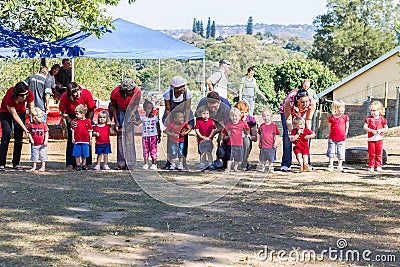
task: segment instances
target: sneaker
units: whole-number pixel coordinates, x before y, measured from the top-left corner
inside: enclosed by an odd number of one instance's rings
[[[329,173],[330,172],[334,171],[334,166],[333,165],[329,165],[328,168]],[[339,167],[338,166],[338,168],[339,168]]]
[[[108,165],[104,165],[103,168],[103,170],[110,170],[110,167]]]
[[[261,172],[265,172],[265,166],[260,166],[257,171]]]
[[[342,166],[338,166],[337,169],[339,172],[344,172],[344,170]]]
[[[96,165],[93,169],[96,170],[100,170],[100,165]]]
[[[215,164],[214,163],[210,163],[208,167],[210,170],[216,170]]]
[[[286,166],[282,166],[280,170],[284,172],[288,172],[289,170],[290,169]]]
[[[223,162],[220,160],[216,160],[214,163],[215,167],[218,168],[223,168]]]
[[[82,170],[81,166],[76,166],[76,171],[81,171]]]
[[[183,170],[184,168],[183,164],[181,163],[179,163],[177,167],[178,170]]]
[[[313,165],[309,164],[308,166],[308,170],[311,171],[314,169]]]
[[[370,172],[374,172],[374,168],[373,167],[369,167],[371,168],[368,168],[369,173]]]
[[[382,167],[377,167],[376,170],[378,172],[382,172],[383,171]]]
[[[270,166],[268,170],[268,172],[274,172],[274,167],[272,166]]]
[[[176,169],[176,165],[173,163],[171,163],[168,169],[169,170],[175,170]]]
[[[89,170],[89,166],[84,165],[83,167],[82,165],[82,170]]]
[[[148,170],[149,168],[150,167],[146,164],[142,166],[143,171],[144,170]]]
[[[149,169],[152,170],[157,170],[157,164],[152,164]]]
[[[198,169],[201,170],[205,168],[205,166],[209,166],[205,164],[207,163],[201,163],[198,165]]]

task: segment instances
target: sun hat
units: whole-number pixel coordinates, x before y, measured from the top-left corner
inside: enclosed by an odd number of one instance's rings
[[[232,64],[228,61],[223,59],[219,61],[219,64],[225,64],[229,65]]]
[[[126,91],[130,91],[135,89],[134,88],[137,86],[136,83],[132,80],[134,79],[128,78],[124,79],[121,83],[121,89]]]
[[[187,80],[180,76],[175,76],[171,78],[170,85],[175,88],[180,87],[181,87],[187,84]]]

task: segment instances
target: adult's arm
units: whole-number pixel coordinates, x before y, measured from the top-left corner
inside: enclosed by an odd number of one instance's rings
[[[306,114],[305,123],[306,128],[311,129],[312,129],[312,119],[314,115],[316,107],[316,103],[314,99],[313,99],[310,104],[310,105]]]
[[[117,103],[115,99],[111,99],[110,107],[111,107],[112,112],[114,120],[114,126],[116,131],[118,131],[120,124],[119,126],[119,121],[117,111]]]
[[[206,79],[206,83],[211,93],[211,91],[214,91],[214,88],[211,80],[210,79]]]
[[[290,103],[290,99],[286,99],[285,103],[284,104],[284,111],[286,122],[287,129],[289,133],[289,136],[293,128],[292,123],[292,115]]]
[[[15,122],[17,122],[17,124],[21,126],[22,130],[23,129],[25,133],[29,133],[29,132],[24,123],[19,116],[15,108],[16,107],[12,107],[7,105],[7,107],[6,105],[8,111],[11,115]]]
[[[187,99],[185,102],[185,121],[188,122],[189,122],[190,118],[191,108],[191,99]]]
[[[165,117],[166,119],[164,123],[167,124],[169,123],[170,119],[169,120],[169,115],[171,111],[170,109],[171,107],[171,101],[166,99],[164,99],[165,112],[164,110]]]
[[[238,93],[239,101],[242,100],[242,96],[244,85],[244,79],[246,78],[242,78],[240,83]]]
[[[257,140],[257,129],[256,125],[254,125],[250,127],[250,137],[251,141],[256,142]]]
[[[255,92],[260,96],[264,99],[263,100],[267,102],[268,100],[266,96],[264,94],[259,88],[257,84],[256,84],[255,88]]]

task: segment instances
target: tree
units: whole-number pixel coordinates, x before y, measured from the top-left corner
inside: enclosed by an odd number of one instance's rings
[[[248,19],[246,31],[246,34],[251,35],[253,34],[253,19],[251,15]]]
[[[200,21],[199,28],[199,35],[203,37],[204,37],[204,30],[203,23],[204,22]]]
[[[100,28],[104,26],[108,29],[112,27],[112,18],[105,15],[105,9],[99,5],[109,5],[116,6],[120,0],[93,0],[87,1],[65,0],[46,0],[42,1],[20,0],[2,0],[0,10],[0,23],[14,30],[26,33],[36,37],[50,41],[56,40],[69,34],[77,29],[93,33],[100,37],[102,33]],[[137,0],[127,0],[131,4]]]
[[[313,46],[310,57],[321,61],[332,70],[334,71],[339,78],[343,78],[374,60],[395,47],[398,42],[394,28],[399,21],[399,14],[400,4],[394,4],[394,0],[328,0],[327,7],[327,13],[317,17],[314,23],[316,30]]]
[[[212,38],[215,38],[216,34],[216,28],[215,21],[213,21],[211,28],[211,34],[210,34]]]
[[[192,32],[197,33],[197,23],[196,18],[193,19]]]
[[[208,39],[211,35],[211,21],[210,16],[208,19],[206,31],[206,38]]]

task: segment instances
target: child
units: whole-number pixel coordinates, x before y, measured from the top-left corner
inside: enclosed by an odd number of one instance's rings
[[[291,133],[290,138],[291,141],[294,145],[293,150],[300,166],[300,172],[306,171],[310,171],[308,163],[309,153],[309,139],[314,138],[316,134],[311,130],[305,127],[305,119],[301,117],[293,119],[293,124],[294,128]]]
[[[333,172],[334,168],[333,164],[334,162],[335,155],[337,152],[338,161],[338,165],[337,167],[338,171],[343,172],[343,167],[342,165],[345,158],[345,147],[346,139],[349,127],[349,117],[344,114],[345,110],[345,103],[341,100],[333,101],[331,109],[332,109],[332,115],[328,119],[328,123],[330,131],[328,142],[327,156],[329,157],[329,163],[328,170]]]
[[[96,166],[92,169],[96,170],[100,170],[100,165],[103,156],[104,161],[103,170],[110,170],[110,167],[108,165],[108,154],[112,154],[110,140],[110,136],[113,132],[111,125],[110,117],[107,111],[104,110],[98,113],[97,125],[94,127],[93,135],[96,139],[95,148],[95,154],[97,154],[97,161]]]
[[[212,154],[213,146],[212,137],[214,136],[216,129],[216,125],[214,121],[209,118],[209,109],[207,105],[203,105],[198,108],[197,113],[201,117],[196,119],[195,131],[197,136],[198,147],[198,151],[200,155],[200,162],[199,169],[206,169],[209,165],[209,164],[213,162]]]
[[[29,136],[31,144],[31,156],[30,160],[32,161],[32,169],[29,170],[35,172],[38,160],[42,161],[41,162],[41,168],[38,170],[41,172],[45,171],[45,163],[48,158],[47,152],[48,140],[49,136],[47,124],[43,122],[43,118],[44,112],[40,108],[36,107],[32,109],[31,114],[32,118],[32,122],[27,128],[30,133]]]
[[[144,101],[143,108],[145,112],[145,115],[141,116],[140,119],[135,121],[135,124],[138,125],[142,124],[142,144],[143,150],[144,164],[142,168],[145,170],[157,170],[157,143],[160,143],[161,139],[161,130],[158,116],[155,115],[153,103],[147,100]],[[148,157],[150,156],[152,160],[152,164],[149,169],[149,165]]]
[[[387,120],[382,116],[385,114],[385,110],[381,102],[377,101],[373,101],[370,106],[370,113],[371,115],[366,118],[363,129],[368,132],[368,142],[369,164],[369,171],[373,173],[376,166],[376,171],[381,172],[382,170],[382,165],[383,143],[383,137],[382,133],[388,130]]]
[[[264,121],[260,126],[258,130],[259,138],[260,156],[259,154],[260,167],[260,171],[264,172],[266,168],[266,164],[268,161],[268,172],[274,172],[273,163],[276,159],[276,151],[278,140],[280,133],[276,124],[272,122],[272,118],[273,114],[271,109],[267,108],[262,111],[262,117]]]
[[[88,110],[86,105],[80,104],[75,109],[75,113],[76,117],[71,124],[76,126],[71,128],[72,134],[72,142],[74,145],[72,154],[75,158],[76,162],[76,171],[84,170],[88,170],[88,167],[86,165],[86,158],[89,157],[89,147],[91,144],[92,134],[92,130],[93,132],[91,121],[85,117]]]
[[[169,170],[173,170],[177,168],[179,170],[183,170],[184,154],[183,152],[184,148],[184,136],[188,134],[192,129],[190,125],[185,121],[184,115],[181,111],[176,111],[171,113],[173,121],[168,124],[165,132],[168,136],[170,142],[169,143],[168,152],[169,150],[169,159],[171,163]],[[179,158],[179,163],[176,168],[175,161],[176,158]]]
[[[231,121],[227,123],[221,134],[221,138],[220,145],[222,146],[225,136],[229,136],[228,143],[228,149],[227,153],[230,154],[230,160],[227,161],[227,167],[226,171],[229,173],[233,162],[234,164],[233,168],[235,172],[239,171],[238,167],[243,160],[244,149],[243,148],[243,133],[245,132],[247,137],[249,136],[250,130],[249,126],[245,122],[241,120],[242,116],[240,110],[236,108],[232,108],[229,113],[229,116]]]

